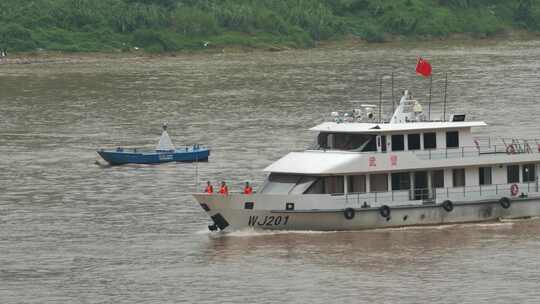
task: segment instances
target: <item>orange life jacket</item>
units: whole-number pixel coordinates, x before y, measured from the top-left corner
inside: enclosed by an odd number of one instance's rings
[[[247,194],[248,195],[253,193],[253,190],[251,186],[246,186],[244,189],[244,194]]]
[[[207,193],[213,193],[213,187],[212,185],[208,185],[205,189],[204,192]]]
[[[221,186],[219,191],[219,195],[220,194],[228,195],[228,187],[226,186]]]

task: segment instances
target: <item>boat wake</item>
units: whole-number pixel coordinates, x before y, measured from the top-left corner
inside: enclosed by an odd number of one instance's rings
[[[512,223],[529,222],[540,221],[540,217],[536,216],[530,216],[532,217],[527,217],[511,219],[500,219],[500,222],[505,223]]]
[[[245,229],[226,231],[212,232],[207,229],[198,231],[195,233],[200,234],[207,234],[213,237],[252,237],[263,236],[284,235],[288,235],[299,234],[303,235],[310,234],[308,235],[325,234],[339,233],[346,232],[353,232],[351,231],[325,231],[303,230],[258,230],[251,228],[245,228]]]
[[[203,229],[195,233],[199,234],[206,234],[215,237],[253,237],[262,236],[285,235],[292,235],[296,234],[303,235],[331,234],[336,233],[375,233],[399,231],[401,232],[414,231],[450,230],[475,228],[480,229],[506,229],[511,228],[517,223],[533,221],[540,221],[540,217],[532,217],[534,218],[510,219],[501,219],[495,222],[471,223],[450,224],[440,225],[418,226],[413,226],[389,228],[383,228],[349,231],[326,231],[304,230],[260,230],[251,228],[247,228],[238,230],[226,231],[212,232],[207,229]]]
[[[95,160],[94,164],[101,168],[107,168],[112,167],[111,165],[105,162],[103,162],[99,160]]]

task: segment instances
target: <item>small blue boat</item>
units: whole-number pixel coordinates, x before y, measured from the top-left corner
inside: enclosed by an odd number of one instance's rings
[[[157,164],[167,162],[194,162],[207,161],[211,151],[207,148],[196,145],[190,146],[183,149],[176,149],[173,144],[167,132],[167,125],[163,124],[163,131],[158,144],[155,150],[147,151],[135,149],[125,149],[120,147],[113,150],[109,150],[101,149],[96,152],[111,165],[134,164]]]
[[[97,151],[100,156],[111,165],[134,164],[157,164],[167,162],[196,162],[207,161],[211,151],[207,148],[196,146],[188,147],[184,149],[179,149],[167,151],[162,151],[158,150],[152,151],[140,151],[136,149],[131,149],[119,148],[112,150],[106,150],[102,149]]]

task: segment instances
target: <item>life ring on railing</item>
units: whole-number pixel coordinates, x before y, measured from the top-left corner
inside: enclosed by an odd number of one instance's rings
[[[509,198],[505,197],[504,197],[499,200],[499,204],[503,207],[501,208],[508,209],[511,205],[511,200]]]
[[[506,149],[506,153],[509,154],[515,154],[516,152],[516,150],[513,144],[511,144],[507,146]]]
[[[454,207],[453,202],[449,200],[445,200],[441,205],[444,210],[448,212],[449,212],[453,211]]]
[[[381,216],[388,219],[390,218],[391,210],[387,205],[384,205],[379,208],[379,212]]]
[[[510,191],[512,196],[516,196],[519,192],[519,186],[517,184],[513,184],[510,188]]]
[[[352,208],[346,208],[344,211],[344,217],[348,220],[350,220],[354,218],[355,214],[355,210]]]

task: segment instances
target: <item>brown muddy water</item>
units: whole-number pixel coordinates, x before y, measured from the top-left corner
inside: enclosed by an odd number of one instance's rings
[[[246,179],[260,186],[265,176],[260,170],[291,150],[300,150],[313,142],[309,128],[323,120],[331,111],[351,108],[350,100],[378,103],[378,76],[395,72],[396,99],[400,90],[408,87],[421,102],[427,99],[428,81],[413,74],[417,55],[432,61],[434,72],[433,112],[441,113],[443,72],[449,72],[448,111],[468,113],[470,119],[486,120],[491,127],[476,131],[480,135],[539,137],[540,41],[461,45],[358,47],[350,49],[323,49],[269,53],[223,54],[144,59],[89,60],[71,64],[0,65],[0,303],[538,303],[540,299],[540,220],[353,232],[266,232],[238,231],[227,233],[207,233],[208,218],[188,193],[203,188],[197,180],[227,181],[237,191]],[[168,121],[170,133],[176,145],[199,143],[213,147],[209,163],[108,167],[96,166],[96,149],[103,147],[152,147],[158,140],[161,122]],[[391,111],[390,77],[384,79],[384,113]]]

